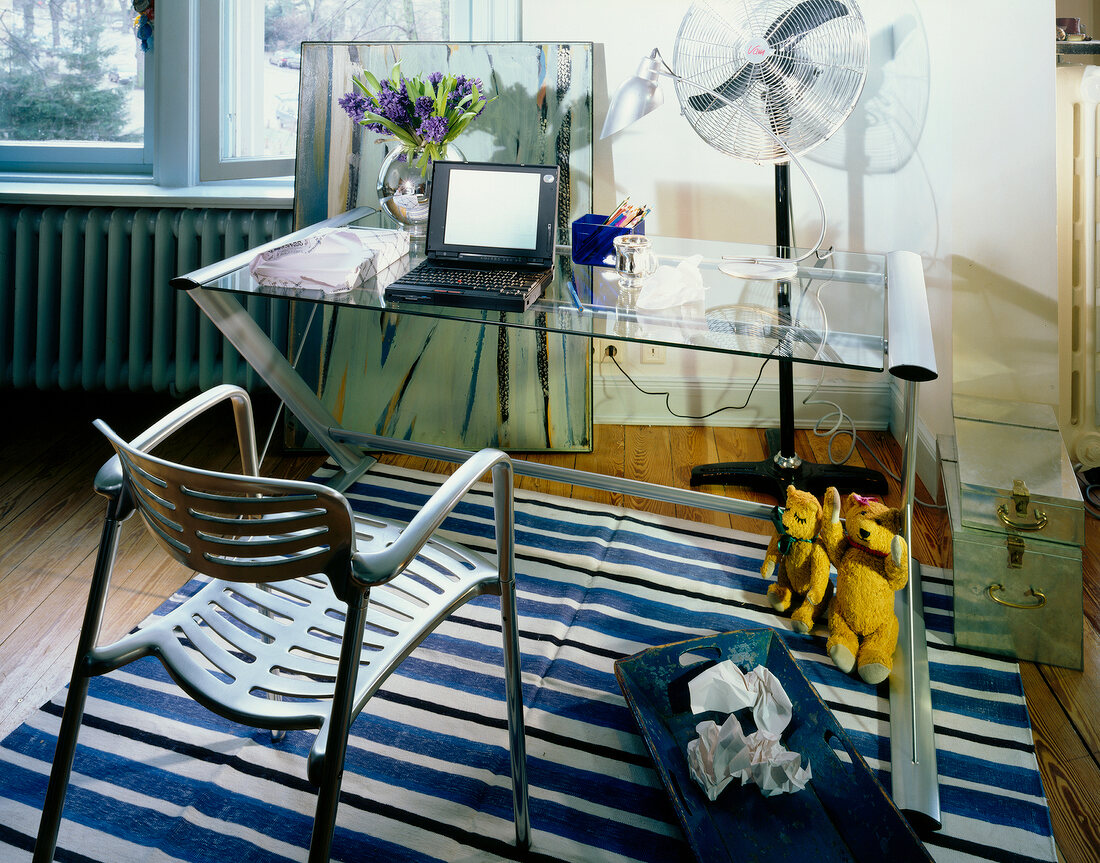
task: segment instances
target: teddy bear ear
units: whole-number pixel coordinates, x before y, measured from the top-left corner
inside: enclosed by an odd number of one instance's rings
[[[890,508],[885,510],[876,517],[876,522],[885,527],[896,535],[901,533],[902,527],[902,512],[900,509]]]

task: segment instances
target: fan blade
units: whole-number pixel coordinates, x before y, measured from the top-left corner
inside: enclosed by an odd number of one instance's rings
[[[773,129],[788,145],[792,144],[790,137],[795,131],[793,125],[795,114],[790,108],[797,103],[797,114],[800,126],[808,126],[818,131],[822,136],[827,137],[831,129],[831,119],[827,110],[822,110],[815,100],[804,98],[812,88],[819,75],[819,70],[811,64],[797,63],[791,56],[785,56],[769,68],[774,78],[768,82],[765,109]],[[783,98],[783,93],[787,93],[787,98]]]
[[[741,98],[748,89],[754,76],[755,70],[752,65],[746,64],[737,73],[715,88],[714,92],[730,101],[735,101]],[[727,103],[709,93],[700,93],[689,97],[688,102],[691,108],[700,112],[710,111],[723,107],[728,107]]]
[[[786,13],[774,21],[765,35],[766,40],[771,48],[777,50],[777,46],[793,39],[800,40],[812,30],[832,20],[846,16],[849,12],[848,6],[838,0],[803,0]]]
[[[781,139],[790,132],[791,114],[785,108],[784,103],[778,92],[769,88],[764,100],[764,112],[772,132]]]

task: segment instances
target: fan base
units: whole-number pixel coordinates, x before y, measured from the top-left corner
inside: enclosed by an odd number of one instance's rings
[[[889,490],[885,476],[876,470],[846,465],[819,464],[792,456],[797,463],[790,466],[783,465],[784,457],[773,457],[755,462],[728,462],[693,466],[690,477],[691,487],[715,484],[748,488],[768,494],[781,503],[785,500],[787,486],[793,484],[797,488],[821,497],[828,487],[834,487],[842,494],[849,492],[885,496]],[[781,434],[779,429],[770,429],[764,432],[768,451],[774,454],[781,454]]]
[[[722,272],[733,277],[745,279],[760,280],[790,280],[796,277],[798,269],[797,264],[781,259],[741,259],[735,258],[726,260],[718,267]]]

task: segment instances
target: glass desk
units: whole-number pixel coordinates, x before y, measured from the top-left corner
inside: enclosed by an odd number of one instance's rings
[[[918,256],[900,251],[886,256],[838,252],[807,260],[790,283],[741,280],[721,272],[722,255],[771,255],[774,249],[695,240],[651,238],[660,263],[676,265],[696,255],[704,292],[690,301],[661,310],[621,297],[614,269],[573,265],[568,247],[558,248],[553,282],[529,311],[516,313],[383,301],[383,288],[418,262],[422,249],[351,290],[331,294],[318,288],[282,289],[262,286],[253,279],[247,267],[256,254],[327,227],[349,225],[378,226],[378,214],[371,208],[359,208],[173,280],[174,287],[184,289],[338,465],[334,485],[347,486],[374,462],[363,451],[390,451],[455,462],[465,461],[470,452],[391,439],[343,428],[241,304],[249,296],[279,296],[302,301],[592,337],[605,337],[647,344],[876,372],[887,369],[903,383],[906,411],[902,489],[905,539],[909,542],[915,478],[917,383],[936,376],[922,267]],[[891,687],[893,794],[898,807],[938,824],[939,810],[924,629],[918,563],[911,559],[909,585],[896,594],[901,633]],[[515,473],[679,504],[769,520],[771,505],[513,459]],[[776,299],[784,290],[790,313],[781,314]]]
[[[258,285],[246,267],[257,250],[177,279],[177,286],[201,285],[203,289],[246,295],[278,296],[314,302],[584,336],[606,336],[627,341],[761,357],[784,357],[797,362],[882,372],[886,350],[886,256],[839,252],[805,262],[791,286],[790,315],[781,317],[777,311],[775,282],[735,279],[719,271],[723,255],[775,254],[770,248],[671,238],[651,238],[661,264],[675,266],[694,255],[701,258],[698,265],[703,284],[702,297],[670,308],[647,308],[620,297],[616,274],[612,268],[577,265],[570,260],[570,247],[557,247],[554,280],[530,309],[522,313],[489,311],[412,303],[384,302],[383,288],[417,264],[424,251],[414,243],[410,256],[350,290],[330,294],[318,288],[277,288]],[[308,234],[322,225],[373,225],[378,219],[374,211],[364,207],[306,229],[263,247],[268,248]]]

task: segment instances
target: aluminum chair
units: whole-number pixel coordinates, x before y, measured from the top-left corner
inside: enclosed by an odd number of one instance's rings
[[[308,777],[319,789],[309,856],[311,863],[329,861],[349,727],[370,697],[413,648],[454,609],[481,593],[500,595],[516,840],[521,849],[529,845],[525,748],[515,603],[511,462],[502,451],[479,451],[449,478],[405,527],[353,513],[344,495],[317,483],[259,478],[251,406],[246,392],[234,386],[219,386],[191,400],[127,444],[99,419],[96,423],[118,453],[97,474],[95,490],[110,500],[33,857],[36,863],[52,861],[90,678],[151,654],[157,656],[184,691],[211,710],[234,721],[274,730],[319,729],[308,758]],[[96,646],[116,548],[119,525],[136,509],[159,544],[176,560],[213,579],[176,609],[108,646]],[[233,404],[244,475],[209,472],[159,459],[147,452],[198,414],[227,399]],[[467,550],[430,536],[477,480],[491,470],[498,564],[494,566]]]

